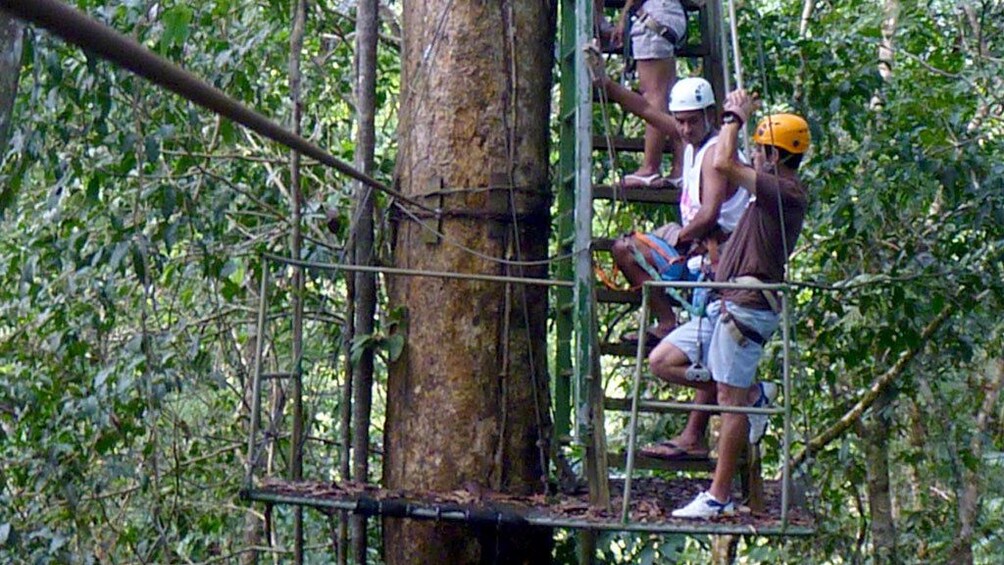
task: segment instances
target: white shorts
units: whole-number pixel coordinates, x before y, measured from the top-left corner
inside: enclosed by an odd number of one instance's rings
[[[665,59],[674,56],[676,47],[664,37],[643,25],[633,24],[631,27],[632,55],[635,60]],[[682,38],[686,30],[687,17],[680,0],[645,0],[640,9],[656,21],[675,32],[677,38]]]
[[[707,306],[706,317],[692,320],[677,328],[664,338],[684,352],[693,364],[698,361],[708,367],[715,382],[721,383],[740,388],[747,388],[753,385],[758,363],[763,351],[763,346],[747,338],[739,342],[721,321],[721,300],[716,300]],[[738,306],[731,302],[726,302],[727,311],[745,326],[760,334],[766,341],[779,326],[779,315],[769,310],[759,310]]]

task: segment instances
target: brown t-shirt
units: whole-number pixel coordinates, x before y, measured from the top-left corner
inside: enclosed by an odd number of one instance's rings
[[[784,281],[785,265],[788,257],[792,252],[802,228],[808,202],[806,189],[795,179],[780,177],[770,173],[756,172],[756,196],[750,202],[733,233],[725,245],[715,276],[716,282],[726,282],[741,276],[753,276],[764,282],[780,282]],[[761,291],[724,289],[720,291],[722,297],[739,305],[757,309],[771,309]],[[783,211],[784,241],[782,237],[782,225],[779,209]],[[783,241],[787,243],[787,249],[783,249]]]

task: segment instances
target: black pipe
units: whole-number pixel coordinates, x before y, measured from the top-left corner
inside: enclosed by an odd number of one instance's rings
[[[426,211],[432,209],[396,191],[360,171],[304,138],[289,131],[273,121],[248,108],[218,89],[206,83],[194,75],[148,49],[134,40],[58,0],[0,0],[0,8],[16,17],[44,28],[67,41],[95,54],[224,117],[241,124],[258,133],[304,155],[308,156],[356,180]]]

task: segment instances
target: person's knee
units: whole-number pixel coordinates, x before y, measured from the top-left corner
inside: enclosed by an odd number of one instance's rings
[[[742,388],[729,385],[722,383],[716,383],[716,388],[718,404],[724,406],[747,406],[746,396],[748,388]]]
[[[615,240],[611,249],[611,253],[616,263],[620,266],[622,266],[633,260],[631,246],[628,237],[622,237],[616,240]]]
[[[657,376],[665,378],[671,376],[673,369],[689,364],[689,360],[686,355],[677,347],[673,344],[667,341],[663,341],[653,349],[649,356],[649,362],[651,371]]]

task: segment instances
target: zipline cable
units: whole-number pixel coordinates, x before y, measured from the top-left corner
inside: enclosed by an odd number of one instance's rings
[[[397,206],[411,219],[449,244],[465,252],[499,264],[528,266],[549,264],[568,259],[588,250],[574,250],[569,253],[536,261],[511,261],[483,254],[450,238],[419,218],[400,202],[407,203],[426,212],[436,214],[441,212],[414,199],[359,171],[351,165],[304,138],[294,134],[268,118],[248,108],[218,89],[209,85],[194,75],[151,51],[137,42],[104,24],[57,0],[0,0],[0,9],[16,17],[46,29],[65,40],[87,51],[92,52],[194,103],[244,126],[291,149],[295,150],[364,184],[398,199]]]
[[[0,0],[0,8],[14,16],[44,28],[70,43],[95,54],[191,101],[277,142],[314,159],[354,179],[425,211],[434,212],[431,208],[387,186],[304,138],[291,132],[268,118],[246,107],[236,100],[130,38],[58,0]]]

